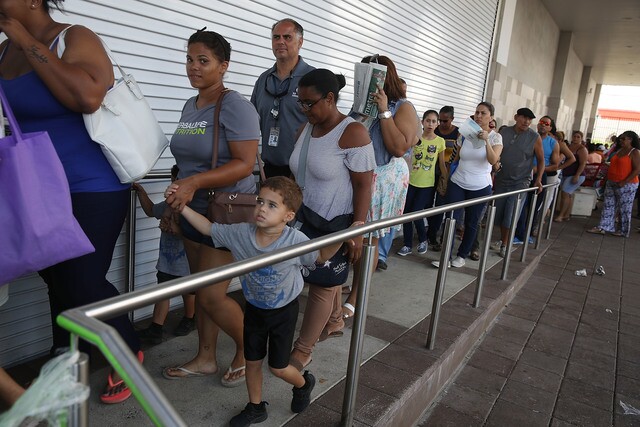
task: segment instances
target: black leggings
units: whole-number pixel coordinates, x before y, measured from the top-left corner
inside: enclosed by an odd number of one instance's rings
[[[53,351],[58,348],[68,346],[70,342],[69,332],[57,325],[56,318],[63,311],[119,295],[118,291],[106,278],[111,262],[116,241],[122,229],[129,205],[129,190],[112,192],[75,193],[71,195],[73,212],[81,227],[95,248],[96,252],[55,265],[38,272],[48,286],[53,334]],[[140,344],[132,324],[126,314],[105,321],[117,330],[134,353],[139,350]],[[90,355],[90,345],[81,340],[80,350]]]

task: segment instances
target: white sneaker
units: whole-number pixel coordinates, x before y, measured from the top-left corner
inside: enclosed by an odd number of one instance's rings
[[[492,243],[491,242],[490,248],[493,250],[499,251],[502,246],[502,242],[503,241],[499,240]]]
[[[408,255],[412,253],[412,249],[410,247],[404,246],[397,252],[397,255],[403,256],[403,257]]]
[[[438,261],[433,261],[431,262],[432,266],[433,266],[437,268],[440,268],[440,262]],[[448,262],[448,267],[451,267],[451,262]]]
[[[452,260],[450,264],[454,267],[456,268],[463,267],[465,264],[465,259],[459,256],[458,256]]]

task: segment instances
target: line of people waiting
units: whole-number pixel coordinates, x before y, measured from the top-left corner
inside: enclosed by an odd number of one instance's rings
[[[276,22],[271,29],[272,51],[277,62],[257,79],[250,101],[222,85],[231,57],[231,46],[222,35],[205,29],[195,32],[187,41],[186,74],[198,94],[185,101],[177,129],[203,128],[202,132],[175,132],[170,145],[178,167],[176,180],[165,191],[166,205],[174,211],[166,217],[145,208],[146,213],[164,217],[164,232],[179,230],[190,273],[197,273],[296,242],[379,219],[395,216],[428,203],[442,204],[533,185],[540,187],[547,166],[541,137],[529,127],[535,116],[528,108],[520,108],[514,117],[516,124],[495,132],[494,108],[488,101],[479,103],[473,117],[482,130],[477,135],[482,144],[479,148],[458,136],[453,122],[453,108],[426,112],[421,123],[390,57],[368,55],[361,60],[387,65],[386,79],[374,97],[380,113],[371,124],[356,113],[345,115],[336,108],[340,90],[346,84],[343,76],[307,65],[299,54],[304,41],[302,25],[289,18]],[[0,46],[0,81],[24,131],[48,131],[65,166],[74,202],[74,213],[97,252],[50,268],[40,273],[49,288],[54,338],[53,354],[68,347],[69,334],[54,323],[61,311],[118,295],[106,275],[127,210],[129,186],[121,184],[99,149],[88,137],[81,116],[98,108],[114,78],[110,63],[95,34],[80,25],[68,30],[65,54],[59,59],[55,52],[56,36],[69,25],[52,21],[50,7],[59,7],[63,0],[23,3],[15,10],[5,11],[0,27],[9,39]],[[350,264],[358,272],[363,237],[333,248],[255,272],[240,278],[247,302],[245,312],[227,293],[229,282],[218,283],[196,291],[194,309],[199,341],[194,359],[162,370],[164,378],[178,380],[222,373],[221,384],[230,388],[247,383],[249,403],[232,421],[232,425],[247,425],[267,419],[266,406],[262,399],[260,366],[267,353],[271,372],[293,385],[292,412],[302,412],[308,405],[316,379],[306,370],[318,341],[341,336],[344,320],[355,315],[356,282],[343,305],[341,287],[346,283]],[[268,179],[260,190],[254,225],[219,226],[205,220],[209,189],[247,193],[257,192],[253,173],[260,140]],[[483,206],[465,209],[465,234],[452,265],[461,266],[473,250]],[[100,397],[104,403],[119,403],[130,397],[132,391],[114,371]],[[142,363],[143,358],[139,338],[126,315],[110,321]],[[235,342],[235,356],[225,371],[218,367],[216,343],[220,329]],[[503,254],[514,198],[502,200],[496,218],[503,234],[498,250]],[[311,286],[301,330],[294,343],[297,304],[302,280]],[[418,251],[439,248],[437,217],[426,233],[420,226]],[[211,165],[214,110],[219,110],[219,145],[216,165]],[[411,171],[402,156],[413,149]],[[380,229],[374,236],[374,242],[392,232]],[[534,157],[538,165],[531,181]],[[492,185],[492,169],[498,169]],[[309,234],[297,232],[289,223]]]

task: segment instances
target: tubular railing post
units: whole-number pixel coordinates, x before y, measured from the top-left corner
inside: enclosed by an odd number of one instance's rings
[[[557,199],[560,192],[560,186],[558,185],[557,184],[554,188],[553,196],[552,201],[550,206],[551,208],[550,215],[547,227],[546,236],[545,238],[548,239],[550,238],[551,232],[552,223],[554,218],[555,210],[557,202]]]
[[[531,199],[531,203],[528,214],[527,221],[526,230],[524,238],[522,252],[521,251],[520,263],[525,261],[528,248],[529,237],[532,229],[533,224],[536,214],[536,207],[538,195],[536,192],[533,192]]]
[[[129,293],[135,290],[135,256],[136,234],[136,206],[137,204],[136,193],[132,186],[130,193],[130,198],[129,211],[127,219],[127,245],[126,254],[127,258],[126,269],[127,279],[125,292]],[[132,311],[128,313],[130,321],[134,322],[134,312]]]
[[[71,427],[88,427],[88,399],[80,403],[70,406],[68,421]],[[77,382],[87,386],[89,385],[89,359],[87,354],[81,352],[78,359],[73,367],[73,373]]]
[[[501,276],[501,280],[506,280],[507,275],[510,262],[510,255],[517,226],[519,216],[519,212],[522,201],[522,193],[518,194],[512,215],[511,222],[511,226],[509,230],[508,237],[508,241],[506,247],[505,256],[503,262],[503,266]]]
[[[354,315],[354,320],[352,332],[345,385],[345,391],[343,402],[341,422],[341,426],[346,427],[351,427],[354,421],[356,397],[357,397],[357,390],[364,338],[368,299],[372,275],[374,268],[375,249],[370,240],[364,246],[361,261],[360,273],[358,279],[358,288],[356,305],[357,309]]]
[[[487,220],[485,230],[485,236],[479,264],[476,290],[473,304],[474,308],[478,308],[480,305],[483,283],[484,285],[486,264],[490,248],[491,242],[492,231],[494,223],[496,208],[493,202],[488,208]]]
[[[551,198],[551,194],[555,189],[555,187],[551,187],[545,189],[543,197],[542,208],[537,214],[538,217],[537,224],[539,224],[538,229],[538,233],[536,239],[535,248],[537,251],[540,247],[543,234],[543,226],[545,217],[545,213],[546,213],[544,208],[547,204],[550,196]]]
[[[449,260],[453,245],[453,241],[455,234],[455,227],[456,221],[452,218],[447,218],[445,222],[445,227],[443,235],[444,245],[442,249],[440,260],[440,265],[438,272],[432,307],[430,323],[426,346],[430,350],[434,349],[440,310],[442,302]]]

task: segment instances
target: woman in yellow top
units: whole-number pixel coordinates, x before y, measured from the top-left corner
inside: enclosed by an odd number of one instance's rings
[[[444,156],[445,146],[445,140],[434,133],[438,123],[438,113],[434,110],[427,110],[423,115],[422,122],[423,132],[419,142],[413,147],[411,168],[408,189],[403,213],[409,213],[433,207],[435,192],[435,168],[440,167],[440,172],[443,176],[447,175]],[[427,253],[427,234],[424,219],[413,221],[416,228],[418,239],[417,253],[422,254]],[[406,256],[412,252],[413,225],[409,222],[403,225],[404,246],[396,253],[401,256]]]

